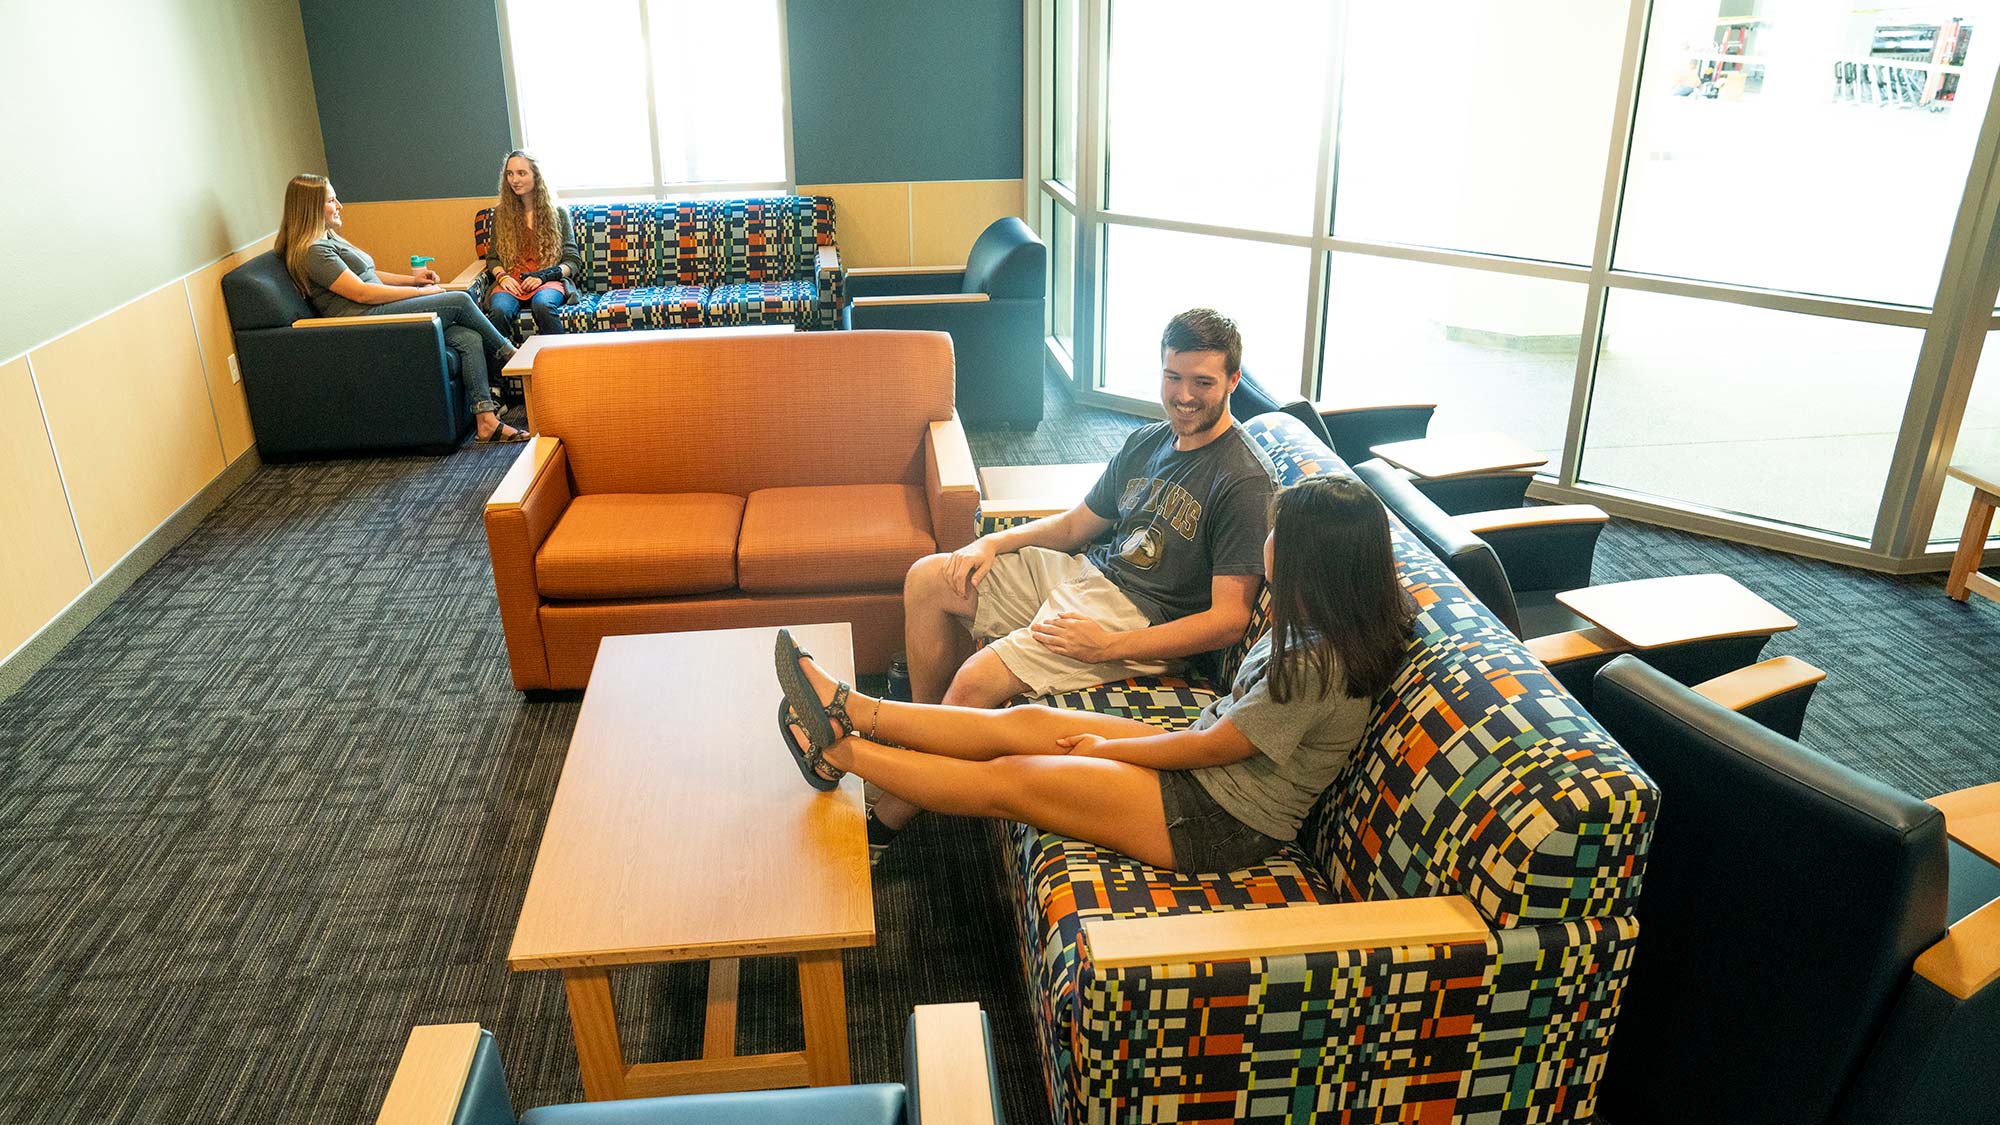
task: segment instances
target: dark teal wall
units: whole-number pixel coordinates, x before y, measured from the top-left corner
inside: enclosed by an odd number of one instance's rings
[[[500,160],[511,147],[495,4],[486,0],[301,0],[301,10],[330,178],[345,201],[462,197],[491,194],[496,188]]]
[[[1010,0],[786,0],[796,172],[799,183],[1018,178],[1022,175],[1022,3]]]
[[[1018,178],[1022,173],[1022,6],[1017,0],[787,0],[796,178],[801,183]],[[511,146],[495,4],[487,0],[300,0],[329,173],[345,201],[457,197],[490,194],[495,187],[499,157]],[[579,99],[587,98],[589,60],[579,60]]]

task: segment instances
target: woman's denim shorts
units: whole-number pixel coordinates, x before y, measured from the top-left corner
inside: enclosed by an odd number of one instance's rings
[[[1280,851],[1283,842],[1256,831],[1222,808],[1188,770],[1161,770],[1159,775],[1163,808],[1176,870],[1183,872],[1227,873],[1260,863]]]

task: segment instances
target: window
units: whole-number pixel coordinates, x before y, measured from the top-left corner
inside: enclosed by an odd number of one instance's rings
[[[516,136],[536,157],[553,187],[569,198],[652,196],[790,188],[789,121],[782,0],[750,0],[724,5],[675,0],[501,0]]]

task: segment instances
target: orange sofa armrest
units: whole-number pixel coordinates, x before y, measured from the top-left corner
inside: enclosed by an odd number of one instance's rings
[[[515,688],[522,690],[546,688],[551,684],[539,617],[541,602],[535,571],[535,555],[572,500],[565,452],[559,439],[539,436],[524,448],[485,506],[485,523],[497,597]]]
[[[951,552],[969,543],[975,536],[975,524],[980,502],[977,478],[965,433],[955,411],[950,419],[931,423],[925,439],[925,484],[934,537],[939,552]]]

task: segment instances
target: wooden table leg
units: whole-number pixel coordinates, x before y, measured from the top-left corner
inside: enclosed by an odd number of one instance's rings
[[[1946,586],[1948,596],[1962,602],[1968,599],[1968,579],[1977,571],[1994,518],[1997,497],[1983,490],[1975,489],[1973,497]]]
[[[845,1085],[850,1081],[849,1050],[841,950],[836,949],[797,954],[803,1016],[808,1084],[815,1087]]]
[[[598,1101],[626,1098],[626,1071],[610,988],[608,970],[601,968],[576,968],[563,971],[580,1070],[587,1100]]]
[[[705,1015],[703,1057],[709,1059],[734,1058],[737,1021],[738,980],[740,961],[734,958],[723,958],[710,961]]]

